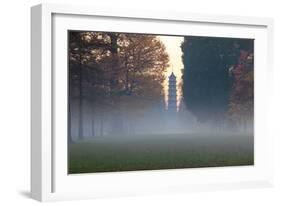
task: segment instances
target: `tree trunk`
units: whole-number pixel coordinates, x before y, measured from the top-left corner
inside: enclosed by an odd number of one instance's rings
[[[118,64],[118,43],[117,45],[118,36],[115,34],[109,34],[111,41],[110,49],[112,57],[111,71],[110,86],[111,93],[113,93],[114,89],[116,89],[117,84],[118,80],[118,69],[119,71]]]
[[[79,123],[78,130],[78,137],[81,141],[83,138],[83,80],[82,59],[82,55],[81,48],[80,46],[79,63],[79,90],[78,107],[78,112],[79,114],[78,119]]]
[[[127,55],[125,55],[125,87],[126,93],[127,95],[131,94],[129,87],[129,71],[127,59]]]
[[[103,136],[104,130],[104,118],[103,120],[104,116],[102,111],[101,113],[100,120],[100,136]]]
[[[73,93],[71,92],[73,88],[71,79],[72,80],[71,76],[70,75],[70,80],[68,84],[70,93],[69,91],[68,102],[69,102],[68,105],[68,129],[67,127],[68,133],[68,143],[73,143],[71,128],[72,124],[72,111],[73,107],[72,105],[73,97]]]
[[[91,105],[92,109],[92,113],[91,117],[93,118],[91,118],[92,122],[92,137],[95,137],[95,112],[93,103],[93,101]]]
[[[118,81],[119,69],[118,48],[118,43],[117,45],[118,38],[118,34],[114,34],[113,33],[109,34],[111,41],[111,49],[110,49],[112,57],[111,73],[110,84],[110,94],[113,100],[113,108],[117,109],[114,112],[112,119],[112,130],[113,134],[118,134],[122,133],[123,129],[123,125],[122,120],[120,109],[117,103],[118,99],[117,93],[119,92],[118,89]]]

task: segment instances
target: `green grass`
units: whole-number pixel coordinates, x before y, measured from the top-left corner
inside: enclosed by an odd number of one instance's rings
[[[164,169],[187,168],[206,167],[225,166],[254,165],[253,146],[253,135],[227,135],[193,134],[174,134],[172,135],[157,135],[143,136],[121,137],[103,137],[90,139],[83,141],[74,143],[69,145],[69,174],[81,173],[104,172],[120,171],[143,170]]]

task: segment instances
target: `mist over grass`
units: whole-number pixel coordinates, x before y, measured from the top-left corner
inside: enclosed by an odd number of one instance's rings
[[[254,147],[252,134],[232,133],[205,133],[168,134],[164,135],[144,135],[124,136],[104,136],[100,138],[88,139],[69,145],[69,174],[83,173],[104,172],[122,171],[143,170],[189,168],[226,166],[254,165]]]
[[[93,121],[88,120],[83,122],[83,128],[85,136],[82,138],[77,137],[72,139],[68,146],[68,174],[104,172],[149,170],[189,168],[210,167],[235,166],[250,165],[254,165],[254,147],[253,124],[248,124],[234,125],[225,119],[220,121],[216,120],[200,122],[187,110],[183,108],[177,113],[173,113],[164,110],[160,107],[151,105],[146,105],[142,110],[138,110],[133,107],[126,107],[119,111],[109,110],[103,111],[103,116],[102,123],[98,117]],[[91,131],[95,131],[94,136],[92,135]]]

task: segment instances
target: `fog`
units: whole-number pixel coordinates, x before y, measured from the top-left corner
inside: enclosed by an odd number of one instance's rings
[[[189,138],[191,134],[201,134],[206,137],[213,136],[209,134],[217,134],[229,136],[230,134],[241,135],[248,135],[253,134],[253,122],[250,117],[248,120],[241,121],[241,124],[231,122],[228,118],[214,119],[210,118],[205,122],[201,122],[186,108],[182,102],[179,111],[170,111],[166,110],[163,102],[156,104],[147,105],[143,107],[126,106],[122,108],[99,108],[85,101],[83,102],[82,117],[82,129],[83,139],[114,137],[112,138],[120,138],[124,137],[137,138],[145,137],[151,135],[167,135],[172,137],[175,134],[187,134],[186,137]],[[69,117],[70,135],[73,140],[79,140],[79,114],[77,102],[73,101],[71,105],[71,112]]]
[[[254,146],[253,125],[249,120],[246,127],[244,122],[239,125],[234,125],[226,119],[216,120],[216,121],[211,118],[206,122],[201,122],[196,119],[193,114],[183,107],[180,108],[178,112],[165,110],[164,104],[149,105],[140,108],[136,107],[111,108],[106,110],[99,108],[95,108],[93,113],[92,105],[83,103],[83,139],[79,134],[79,115],[77,107],[72,109],[70,122],[71,140],[68,148],[69,162],[68,173],[73,174],[99,172],[134,171],[139,170],[167,169],[209,167],[227,166],[250,165],[254,165]]]

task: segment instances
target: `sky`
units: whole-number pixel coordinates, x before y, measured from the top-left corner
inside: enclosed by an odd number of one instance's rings
[[[168,53],[170,61],[169,64],[170,65],[167,69],[167,71],[165,75],[166,79],[164,83],[164,89],[166,106],[167,106],[168,90],[168,78],[172,71],[174,71],[173,72],[177,78],[177,83],[178,87],[177,94],[178,98],[177,102],[178,106],[182,95],[181,88],[180,86],[183,66],[182,59],[182,52],[180,46],[184,39],[184,37],[172,36],[158,36],[158,38],[162,41],[166,48],[166,52]]]

